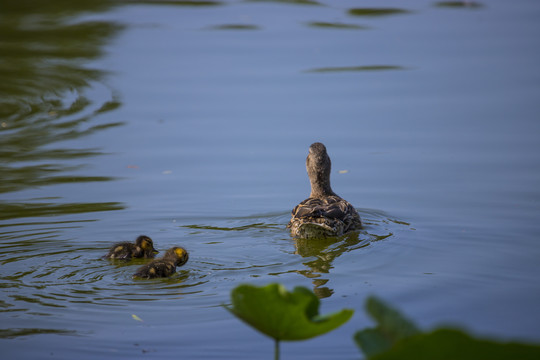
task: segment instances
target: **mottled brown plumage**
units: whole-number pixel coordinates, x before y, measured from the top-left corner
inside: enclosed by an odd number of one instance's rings
[[[173,247],[166,252],[162,258],[154,260],[151,262],[139,268],[132,278],[148,279],[162,277],[168,277],[176,272],[176,267],[184,265],[189,260],[189,254],[183,247]]]
[[[109,251],[105,258],[111,259],[115,259],[128,260],[132,258],[153,258],[158,251],[154,249],[153,243],[152,239],[145,235],[141,235],[136,239],[135,243],[124,242],[118,243],[112,246]]]
[[[310,197],[299,204],[293,209],[291,219],[287,226],[291,229],[291,233],[294,237],[311,238],[334,236],[339,236],[349,231],[360,229],[362,226],[360,218],[356,210],[351,204],[334,193],[330,184],[331,161],[323,144],[318,142],[312,144],[309,149],[309,153],[306,160],[306,167],[311,185],[311,190]]]

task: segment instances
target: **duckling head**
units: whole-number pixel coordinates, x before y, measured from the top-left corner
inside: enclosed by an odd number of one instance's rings
[[[309,153],[306,159],[306,167],[311,185],[311,192],[310,197],[314,198],[333,195],[337,195],[332,190],[330,184],[331,160],[327,153],[325,145],[319,142],[316,142],[311,145],[309,149]]]
[[[142,249],[144,253],[153,254],[155,254],[159,252],[154,248],[152,239],[149,237],[144,235],[140,235],[136,240],[136,245]]]
[[[189,255],[187,251],[183,248],[181,247],[174,247],[168,250],[167,250],[163,257],[163,259],[168,259],[173,260],[176,266],[181,266],[185,264],[188,260],[189,259]]]

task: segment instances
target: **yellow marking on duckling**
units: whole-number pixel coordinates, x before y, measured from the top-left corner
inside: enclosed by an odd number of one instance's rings
[[[152,245],[149,241],[145,239],[146,240],[143,240],[141,244],[141,248],[145,249],[151,247],[152,247]]]
[[[156,270],[154,268],[150,268],[152,269],[149,269],[149,273],[152,275],[155,275],[156,274]]]
[[[180,248],[176,249],[175,250],[175,254],[180,258],[184,257],[186,252],[184,249]]]
[[[123,246],[117,246],[114,250],[114,252],[121,252],[119,251],[123,250]]]

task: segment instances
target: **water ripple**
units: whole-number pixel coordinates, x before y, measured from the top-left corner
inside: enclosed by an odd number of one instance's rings
[[[359,209],[366,229],[337,238],[322,239],[318,241],[306,241],[291,238],[285,226],[289,219],[289,212],[213,219],[209,224],[182,224],[181,218],[178,228],[186,232],[182,245],[186,246],[191,253],[189,262],[170,278],[147,280],[133,280],[131,276],[137,268],[149,260],[137,259],[130,261],[110,261],[102,258],[110,244],[97,243],[92,246],[82,246],[73,239],[62,239],[60,235],[63,228],[77,229],[83,225],[77,222],[38,223],[23,230],[18,225],[12,228],[4,227],[0,235],[6,241],[0,242],[0,263],[2,267],[0,286],[5,290],[0,297],[0,312],[21,312],[46,315],[51,315],[74,304],[86,304],[93,306],[121,307],[133,303],[183,298],[187,296],[199,298],[201,306],[215,306],[211,295],[229,292],[231,284],[269,276],[275,277],[299,275],[311,279],[315,291],[322,297],[333,294],[327,276],[332,273],[336,259],[346,253],[363,250],[375,242],[391,238],[394,232],[409,227],[407,223],[375,210]],[[156,244],[167,247],[160,239]]]

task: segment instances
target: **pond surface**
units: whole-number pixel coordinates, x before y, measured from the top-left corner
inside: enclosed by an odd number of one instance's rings
[[[401,309],[426,330],[445,323],[464,328],[479,336],[530,342],[540,341],[540,235],[540,3],[536,1],[445,2],[289,1],[87,1],[69,2],[57,0],[31,9],[17,1],[2,1],[0,29],[0,165],[2,173],[0,205],[0,342],[6,358],[128,358],[248,359],[273,357],[271,340],[247,327],[224,310],[231,289],[240,283],[265,284],[273,282],[312,288],[321,299],[322,314],[347,307],[357,310],[352,320],[338,330],[306,342],[282,344],[283,359],[351,359],[363,357],[351,340],[355,331],[373,324],[362,309],[366,296],[374,294]],[[285,227],[293,207],[310,194],[304,162],[310,143],[325,142],[333,162],[332,183],[335,191],[357,207],[366,229],[342,238],[310,242],[293,240]],[[190,261],[170,279],[135,282],[130,276],[144,262],[114,263],[101,259],[113,242],[134,240],[140,234],[151,236],[160,251],[179,244],[190,251]]]

